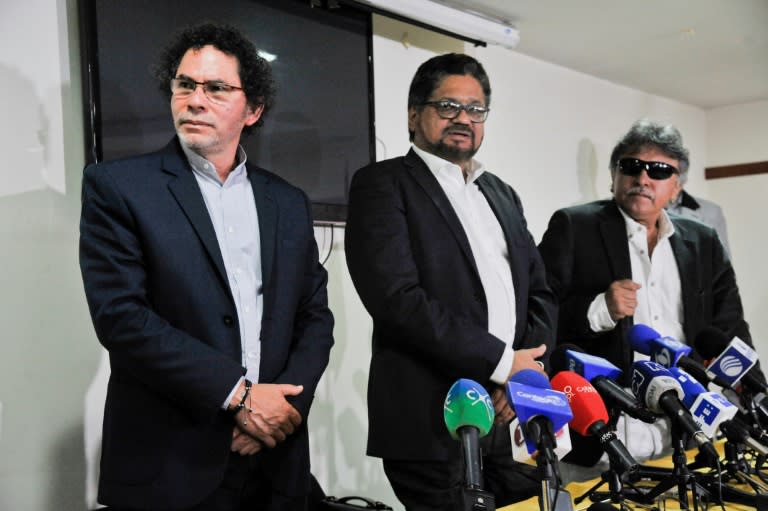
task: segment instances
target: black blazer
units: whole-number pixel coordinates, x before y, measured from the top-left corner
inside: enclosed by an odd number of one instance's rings
[[[411,150],[406,156],[380,162],[359,170],[352,180],[345,246],[350,274],[365,307],[373,318],[373,343],[368,392],[369,433],[367,454],[383,458],[443,460],[458,453],[458,443],[450,438],[443,420],[443,406],[448,389],[458,378],[469,378],[491,387],[489,379],[502,354],[504,343],[487,332],[487,303],[470,246],[460,222],[438,182],[422,160]],[[554,298],[546,284],[543,265],[527,227],[518,196],[510,187],[490,173],[484,173],[477,182],[500,222],[507,241],[516,296],[516,327],[514,348],[535,347],[542,343],[552,345],[555,320]]]
[[[624,218],[613,200],[604,200],[559,210],[553,216],[539,246],[540,252],[546,266],[548,283],[557,296],[560,305],[557,338],[559,343],[573,343],[581,346],[588,352],[609,360],[624,370],[627,377],[633,354],[631,347],[625,339],[626,331],[632,324],[631,318],[620,321],[612,331],[598,333],[592,332],[587,321],[587,309],[597,295],[606,291],[613,281],[631,278],[631,266]],[[669,239],[680,274],[683,309],[683,329],[687,340],[692,343],[700,331],[707,326],[718,327],[730,337],[736,335],[751,344],[748,326],[744,319],[743,310],[733,269],[726,252],[713,229],[693,220],[670,215],[676,233]]]
[[[221,408],[236,382],[244,374],[237,314],[214,230],[196,180],[176,139],[157,153],[86,167],[84,175],[80,246],[80,262],[85,290],[97,336],[109,352],[111,368],[104,418],[99,501],[105,504],[149,509],[189,507],[203,499],[221,482],[227,461],[234,422]],[[298,495],[308,492],[309,466],[306,421],[317,382],[328,362],[333,322],[326,298],[326,272],[318,262],[309,202],[303,193],[276,176],[249,164],[246,169],[254,192],[260,231],[264,302],[260,382],[302,384],[304,392],[291,400],[305,421],[296,433],[276,448],[261,452],[269,475],[280,491]]]

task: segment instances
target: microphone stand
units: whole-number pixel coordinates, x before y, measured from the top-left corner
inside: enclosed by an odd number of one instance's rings
[[[711,493],[696,481],[695,475],[689,470],[685,450],[685,440],[686,436],[674,422],[672,426],[673,450],[672,458],[673,462],[673,469],[671,474],[662,480],[654,487],[644,495],[647,504],[652,504],[654,500],[665,492],[677,486],[680,509],[690,509],[688,502],[688,492],[689,488],[694,511],[699,509],[699,497],[708,497]]]
[[[538,452],[536,463],[541,475],[542,491],[538,499],[540,511],[573,511],[572,499],[568,491],[560,488],[557,466],[557,459],[554,453],[555,442],[552,424],[549,420],[539,421],[534,418],[526,424],[527,434],[536,444]]]
[[[482,472],[478,428],[466,426],[459,428],[459,433],[461,437],[465,472],[465,485],[461,488],[462,508],[463,511],[492,511],[496,509],[495,502],[495,496],[482,488]]]

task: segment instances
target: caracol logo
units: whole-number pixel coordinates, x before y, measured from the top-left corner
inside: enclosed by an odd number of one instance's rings
[[[719,365],[723,373],[727,376],[731,377],[735,377],[739,375],[743,370],[743,366],[742,362],[739,358],[732,355],[727,355],[720,360]]]
[[[572,385],[567,385],[561,390],[566,396],[569,402],[571,401],[576,393],[582,394],[597,393],[596,389],[591,385],[575,387],[575,391]]]

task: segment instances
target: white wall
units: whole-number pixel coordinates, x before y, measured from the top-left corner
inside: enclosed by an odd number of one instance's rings
[[[768,194],[768,174],[707,180],[708,197],[721,205],[727,219],[733,262],[736,270],[747,321],[750,325],[752,336],[763,361],[768,357],[768,291],[765,269],[768,258],[768,245],[762,207]],[[710,110],[706,116],[708,157],[706,163],[708,167],[764,161],[768,161],[768,100]]]
[[[80,176],[84,159],[75,0],[31,0],[0,8],[0,18],[11,24],[18,34],[38,34],[42,22],[54,36],[0,49],[0,98],[15,98],[3,104],[5,115],[23,127],[29,116],[44,111],[48,129],[34,133],[48,158],[48,174],[64,178],[45,182],[42,164],[30,165],[30,159],[21,157],[5,167],[19,173],[35,173],[26,193],[0,195],[0,234],[3,238],[0,272],[0,320],[4,328],[0,350],[0,400],[3,404],[0,431],[0,509],[48,510],[53,509],[82,509],[84,500],[83,399],[98,366],[101,353],[87,315],[76,259]],[[397,22],[376,18],[374,34],[377,158],[398,156],[407,150],[406,99],[408,86],[417,66],[431,56],[448,51],[465,51],[481,59],[490,75],[494,94],[485,143],[477,157],[520,191],[534,237],[540,238],[554,209],[608,194],[607,158],[614,143],[638,117],[647,116],[679,126],[693,155],[689,188],[722,203],[730,222],[734,255],[740,275],[755,276],[743,287],[745,304],[756,338],[766,339],[766,325],[757,321],[766,303],[759,278],[766,243],[749,231],[749,209],[766,195],[766,179],[762,176],[704,182],[703,166],[766,159],[766,104],[710,112],[616,85],[502,49],[465,47],[463,43]],[[331,364],[320,385],[310,421],[314,471],[329,494],[370,496],[398,507],[377,460],[364,457],[367,422],[365,398],[370,350],[371,322],[359,301],[346,271],[341,232],[337,229],[328,265],[330,302],[337,320]],[[44,67],[54,78],[39,91],[19,77],[37,72]],[[0,138],[0,153],[6,157],[18,149],[12,133]],[[321,250],[330,244],[329,232],[317,229]]]

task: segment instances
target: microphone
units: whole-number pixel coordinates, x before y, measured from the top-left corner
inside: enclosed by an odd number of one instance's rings
[[[721,423],[720,428],[728,441],[738,443],[744,444],[759,455],[764,457],[768,457],[768,447],[753,438],[749,428],[737,419],[735,419]]]
[[[583,377],[593,385],[608,406],[619,410],[634,418],[647,423],[656,423],[657,417],[640,403],[637,399],[622,388],[615,380],[619,378],[622,371],[606,359],[587,354],[578,346],[571,344],[562,344],[554,349],[549,359],[553,373],[564,371],[572,371]]]
[[[556,444],[554,431],[559,430],[570,421],[573,416],[568,401],[562,393],[552,390],[546,376],[531,369],[524,369],[514,374],[506,386],[507,397],[519,420],[529,452],[537,450],[551,459],[555,459],[554,448]]]
[[[568,401],[564,394],[552,389],[545,375],[530,369],[524,369],[514,374],[506,386],[507,399],[517,415],[526,440],[540,452],[536,459],[536,463],[541,473],[542,492],[539,498],[539,508],[557,511],[573,511],[570,495],[567,491],[559,489],[559,477],[557,473],[557,459],[554,452],[556,444],[554,431],[562,429],[573,417]]]
[[[475,381],[468,379],[459,379],[449,389],[444,404],[444,421],[452,438],[461,441],[465,460],[465,483],[468,488],[482,490],[481,467],[479,452],[479,438],[488,434],[492,426],[495,414],[492,401],[485,388]]]
[[[627,331],[627,340],[635,351],[650,356],[652,360],[666,367],[678,366],[684,369],[703,385],[708,385],[711,381],[721,387],[730,387],[723,380],[710,373],[704,365],[688,356],[692,348],[670,337],[662,337],[655,329],[643,324],[635,324]]]
[[[693,343],[704,359],[715,359],[707,366],[707,371],[723,380],[726,384],[721,387],[733,387],[739,380],[746,387],[757,393],[768,393],[768,387],[759,376],[758,369],[754,367],[757,362],[758,355],[749,345],[735,336],[729,343],[725,334],[717,328],[708,327],[701,330]]]
[[[684,397],[684,392],[680,384],[665,367],[655,362],[654,361],[635,361],[632,366],[632,389],[636,396],[652,411],[665,414],[691,438],[695,441],[700,451],[713,463],[719,461],[719,456],[709,439],[696,423],[681,401]]]
[[[714,438],[721,424],[734,418],[739,409],[718,393],[709,391],[682,369],[676,367],[672,367],[667,369],[681,386],[684,393],[682,401],[685,407],[689,409],[696,425],[710,438]]]
[[[560,371],[551,381],[553,389],[563,392],[569,400],[573,414],[573,418],[569,424],[574,431],[583,436],[593,436],[597,438],[604,451],[608,454],[610,463],[616,472],[620,475],[626,472],[633,473],[637,471],[639,466],[625,446],[607,426],[608,418],[608,413],[604,403],[597,391],[586,379],[572,371]]]

